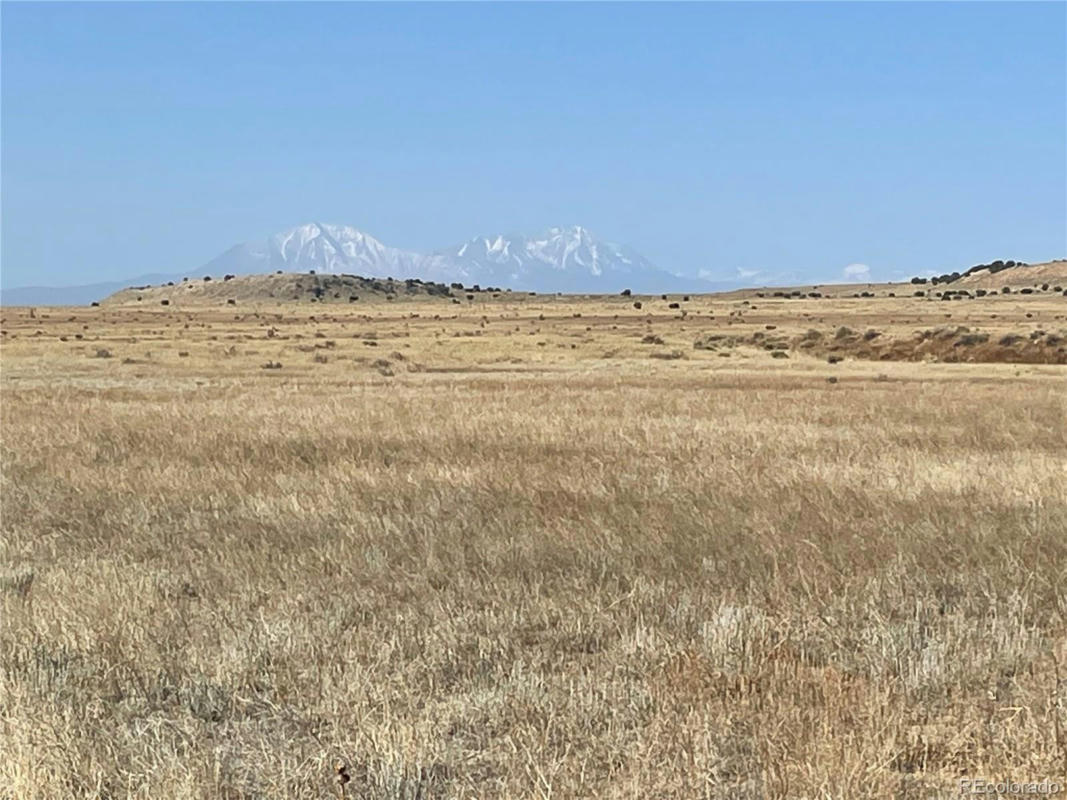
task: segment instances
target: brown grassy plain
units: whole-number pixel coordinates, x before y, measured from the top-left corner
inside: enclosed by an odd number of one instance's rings
[[[959,777],[1032,780],[1067,778],[1067,370],[1057,363],[984,363],[1067,332],[1067,301],[1055,294],[949,302],[903,297],[784,300],[746,296],[675,298],[558,298],[483,294],[457,305],[434,297],[359,305],[118,306],[2,311],[2,518],[0,560],[0,798],[773,798],[956,797]],[[952,349],[929,349],[914,332],[948,328]],[[954,344],[974,331],[1011,345]],[[851,343],[895,340],[886,357]],[[819,347],[801,347],[809,330],[820,333]]]

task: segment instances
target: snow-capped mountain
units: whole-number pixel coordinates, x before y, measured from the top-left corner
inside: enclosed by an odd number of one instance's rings
[[[551,228],[535,236],[516,234],[476,237],[455,247],[434,254],[449,260],[460,269],[465,280],[486,285],[539,291],[602,292],[630,288],[636,291],[671,291],[683,282],[691,284],[695,282],[660,270],[637,252],[625,246],[597,239],[589,230],[580,226]]]
[[[246,243],[235,246],[207,264],[198,272],[203,274],[222,273],[245,274],[279,270],[356,273],[377,277],[400,276],[407,277],[415,268],[420,256],[384,245],[373,237],[350,226],[341,226],[309,223],[275,235],[264,241]]]
[[[262,240],[236,245],[198,269],[175,275],[144,275],[126,280],[60,289],[36,287],[2,290],[0,304],[82,303],[104,297],[128,285],[179,281],[184,277],[195,277],[269,273],[274,271],[340,273],[382,278],[416,278],[427,281],[541,292],[614,293],[629,288],[635,293],[710,292],[736,288],[739,282],[712,282],[701,277],[684,277],[660,269],[629,247],[597,239],[589,230],[581,226],[555,227],[533,236],[515,234],[479,236],[452,247],[425,254],[393,248],[354,227],[310,222]]]
[[[204,266],[196,275],[245,274],[279,270],[352,273],[373,277],[417,278],[448,283],[452,282],[544,292],[615,292],[627,287],[636,292],[713,291],[712,284],[693,278],[686,278],[660,270],[629,247],[597,239],[588,229],[578,226],[552,228],[533,236],[514,234],[475,237],[459,245],[425,255],[390,247],[354,227],[308,223],[260,241],[237,245]]]

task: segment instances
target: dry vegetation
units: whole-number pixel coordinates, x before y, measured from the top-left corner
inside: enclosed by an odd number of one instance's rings
[[[578,299],[478,294],[472,300],[426,297],[337,305],[123,306],[2,311],[2,528],[0,549],[0,798],[26,798],[834,798],[955,796],[958,776],[1029,781],[1067,774],[1067,373],[1058,363],[1000,363],[1030,344],[921,349],[939,328],[1043,343],[1067,329],[1063,294],[1007,295],[951,303],[882,293],[877,298],[668,297]]]
[[[1037,288],[1046,283],[1067,286],[1067,258],[1055,261],[1030,265],[1024,268],[1007,269],[997,272],[981,270],[960,279],[956,288],[982,288],[999,291],[1005,285],[1015,288]]]
[[[106,305],[140,304],[163,305],[243,305],[249,302],[286,303],[293,302],[318,302],[331,305],[384,300],[436,297],[448,295],[448,285],[417,280],[378,279],[346,274],[277,273],[262,275],[238,275],[207,276],[171,281],[161,285],[133,286],[118,292],[105,300]]]

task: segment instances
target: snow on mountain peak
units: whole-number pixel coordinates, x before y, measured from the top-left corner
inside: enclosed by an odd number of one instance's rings
[[[203,272],[244,274],[276,270],[354,273],[370,277],[396,277],[540,291],[611,292],[627,288],[639,291],[701,290],[697,282],[664,272],[626,246],[600,240],[585,227],[578,225],[552,227],[536,235],[502,234],[475,237],[458,246],[423,255],[390,247],[354,227],[310,222],[275,235],[266,240],[236,246],[206,265]]]
[[[282,268],[307,269],[313,268],[329,272],[343,271],[372,265],[382,259],[387,249],[381,242],[351,226],[326,225],[317,222],[302,225],[271,237],[267,246],[268,255],[272,263],[281,264]]]

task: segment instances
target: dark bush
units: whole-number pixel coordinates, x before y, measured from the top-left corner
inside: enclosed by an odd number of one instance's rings
[[[621,296],[625,297],[629,297],[632,293],[630,289],[625,289],[621,291]]]

